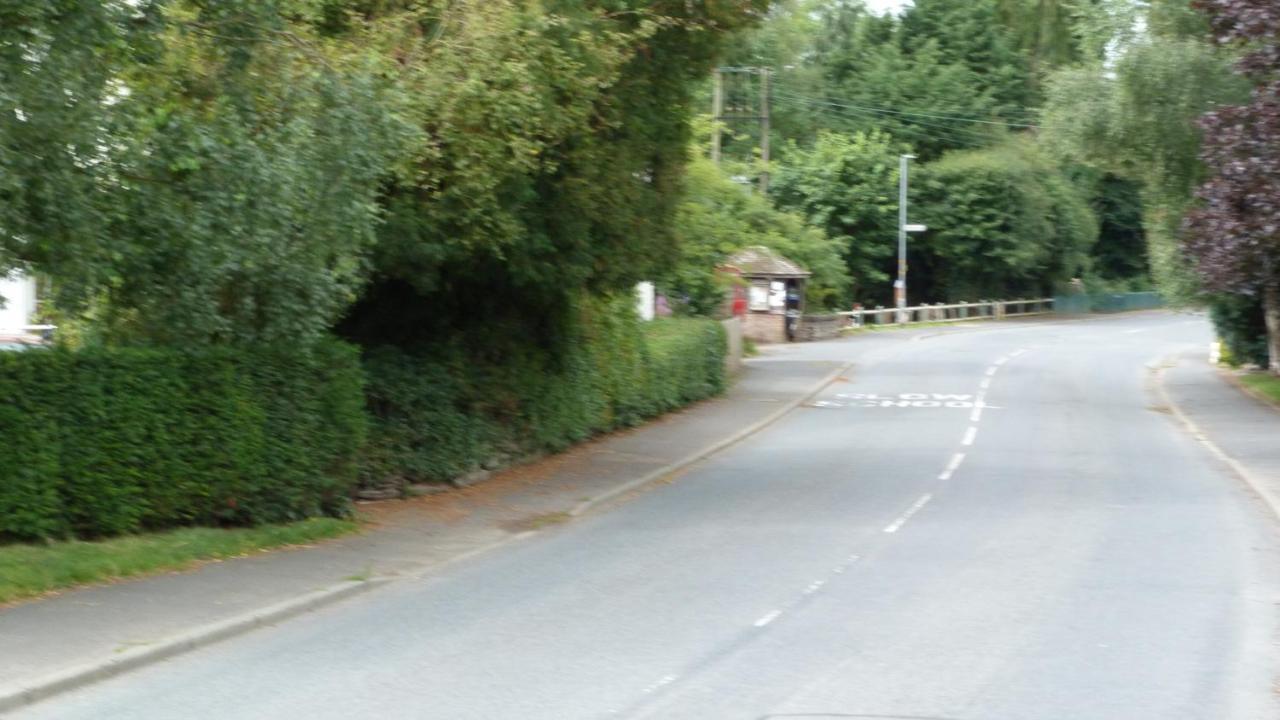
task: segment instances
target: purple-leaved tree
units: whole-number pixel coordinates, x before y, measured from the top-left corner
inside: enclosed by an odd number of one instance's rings
[[[1246,52],[1237,66],[1254,84],[1248,104],[1223,107],[1205,114],[1199,123],[1205,132],[1201,156],[1211,177],[1197,190],[1198,206],[1187,216],[1184,247],[1196,262],[1197,270],[1208,289],[1261,296],[1266,319],[1270,370],[1280,375],[1280,0],[1197,0],[1194,4],[1209,17],[1216,42],[1239,46]]]

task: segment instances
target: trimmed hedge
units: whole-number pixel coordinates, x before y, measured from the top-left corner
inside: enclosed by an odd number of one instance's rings
[[[357,475],[357,462],[366,431],[362,373],[355,348],[330,341],[303,352],[295,348],[228,348],[189,352],[147,349],[58,350],[0,353],[0,438],[0,539],[31,539],[70,536],[95,537],[182,525],[248,525],[346,513]]]
[[[1253,296],[1220,294],[1209,299],[1210,315],[1216,330],[1224,345],[1224,359],[1235,365],[1250,363],[1266,368],[1268,361],[1267,335],[1263,305],[1260,297]]]
[[[482,361],[452,346],[414,355],[388,346],[366,353],[367,393],[372,422],[361,479],[362,487],[403,490],[406,483],[443,482],[482,467],[493,468],[523,456],[558,451],[600,433],[637,423],[723,391],[726,342],[720,323],[702,319],[667,319],[641,324],[629,298],[611,301],[587,301],[575,310],[574,330],[558,352],[519,343],[499,360]]]

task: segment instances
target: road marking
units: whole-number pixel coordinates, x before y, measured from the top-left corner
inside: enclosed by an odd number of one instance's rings
[[[667,675],[642,690],[646,694],[650,694],[673,682],[678,678],[674,675]]]
[[[754,626],[760,628],[768,625],[781,616],[782,612],[781,610],[774,610],[755,621]]]
[[[1022,348],[1010,353],[1010,357],[1018,357],[1027,352],[1027,348]]]
[[[1009,360],[1009,357],[1005,356],[1001,357],[994,361],[994,365],[999,366],[1006,364]]]
[[[984,390],[989,389],[992,382],[992,378],[986,376],[980,383],[980,388]]]
[[[985,404],[985,393],[979,393],[974,403],[974,407],[970,415],[970,421],[975,423],[980,421]]]
[[[949,480],[965,458],[965,453],[956,453],[952,458],[946,469],[939,476],[938,480]]]
[[[824,586],[826,581],[824,580],[816,580],[807,587],[804,592],[805,596],[816,592]]]
[[[926,505],[932,498],[933,494],[925,494],[918,500],[902,515],[884,528],[884,533],[896,533],[909,519]]]
[[[992,366],[987,368],[985,374],[989,377],[995,375],[999,368],[996,366]]]
[[[971,446],[974,442],[978,429],[976,426],[969,426],[962,441],[962,445],[967,446]]]

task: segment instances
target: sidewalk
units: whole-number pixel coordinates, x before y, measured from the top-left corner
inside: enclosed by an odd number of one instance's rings
[[[1248,395],[1225,379],[1218,369],[1208,363],[1208,349],[1199,349],[1178,355],[1174,366],[1164,371],[1163,386],[1176,410],[1191,422],[1211,445],[1210,449],[1217,448],[1236,472],[1246,480],[1279,517],[1280,515],[1280,410]]]
[[[503,471],[481,485],[407,501],[390,501],[359,506],[372,525],[365,533],[316,546],[209,564],[190,571],[77,590],[0,610],[0,712],[298,614],[400,578],[424,574],[445,564],[511,541],[539,528],[567,521],[642,483],[672,473],[799,403],[839,374],[838,363],[801,361],[749,362],[725,397],[703,402],[641,427],[588,442],[565,453]]]

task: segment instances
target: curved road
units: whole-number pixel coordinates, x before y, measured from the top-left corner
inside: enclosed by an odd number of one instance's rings
[[[437,718],[453,720],[912,718],[944,720],[1223,720],[1275,718],[1275,603],[1280,594],[1280,551],[1274,518],[1176,424],[1150,393],[1146,363],[1170,351],[1209,342],[1208,324],[1195,316],[1149,313],[1084,321],[1029,322],[876,336],[777,349],[758,361],[854,360],[848,377],[766,430],[630,501],[449,569],[28,708],[17,718]]]

